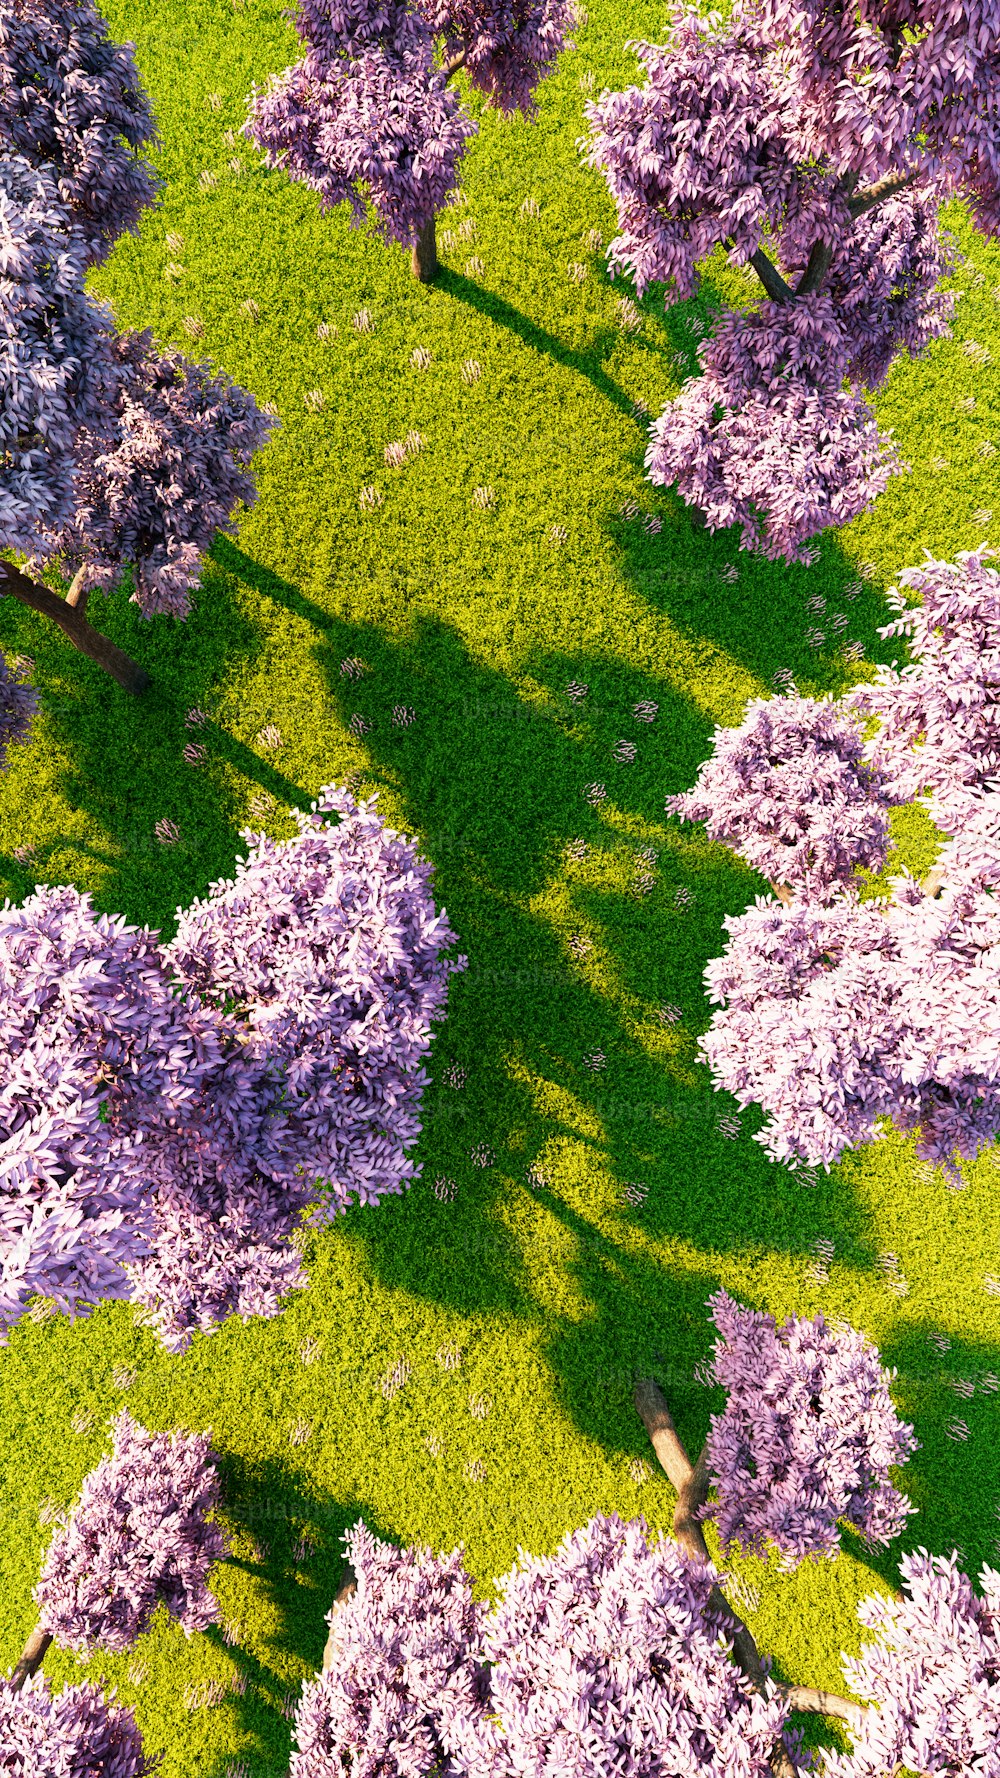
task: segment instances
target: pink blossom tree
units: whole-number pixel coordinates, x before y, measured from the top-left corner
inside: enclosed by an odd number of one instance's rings
[[[444,957],[455,936],[433,903],[429,867],[365,805],[329,785],[299,822],[299,836],[279,844],[247,832],[251,850],[235,883],[218,883],[182,919],[173,943],[94,910],[75,887],[40,888],[20,907],[0,910],[0,1183],[6,1207],[0,1243],[0,1330],[12,1326],[38,1294],[72,1315],[106,1298],[132,1300],[169,1350],[177,1351],[230,1314],[274,1316],[290,1290],[307,1282],[295,1237],[305,1211],[318,1222],[403,1189],[419,1170],[412,1158],[433,1024],[443,1014],[449,975],[465,962]]]
[[[795,562],[814,559],[808,540],[827,524],[843,524],[865,509],[903,466],[889,434],[880,433],[863,391],[879,390],[898,351],[916,355],[947,331],[956,296],[937,287],[955,263],[937,222],[941,202],[960,193],[969,199],[975,224],[993,239],[1000,233],[1000,136],[995,127],[999,15],[992,0],[961,0],[944,7],[920,0],[857,7],[835,0],[738,0],[726,24],[676,3],[668,45],[633,44],[647,81],[589,104],[588,163],[602,170],[617,207],[619,233],[609,249],[610,268],[630,274],[640,293],[654,280],[667,281],[680,299],[694,294],[697,262],[723,244],[733,265],[753,267],[765,295],[756,312],[727,312],[699,352],[702,371],[653,425],[645,462],[652,482],[673,486],[713,530],[740,523],[742,548]]]
[[[58,1693],[51,1693],[42,1675],[24,1685],[0,1680],[0,1778],[27,1778],[28,1774],[58,1773],[60,1778],[150,1778],[156,1767],[143,1753],[140,1734],[130,1709],[108,1703],[94,1684],[68,1685]]]
[[[533,113],[535,88],[563,48],[573,10],[569,0],[389,0],[299,0],[298,29],[308,48],[303,60],[273,78],[264,92],[254,87],[244,133],[264,152],[269,166],[281,166],[320,195],[324,211],[347,200],[356,225],[365,220],[364,193],[384,239],[411,246],[414,276],[428,282],[438,273],[435,218],[456,182],[458,164],[477,126],[450,83],[460,67],[501,113]]]
[[[116,588],[129,565],[134,571],[133,600],[146,617],[164,611],[183,618],[206,551],[217,531],[231,530],[235,508],[256,498],[248,464],[277,422],[225,376],[172,352],[156,352],[150,332],[117,334],[110,309],[85,295],[84,278],[157,195],[158,181],[139,153],[156,135],[130,46],[113,46],[91,0],[16,0],[0,29],[0,231],[4,274],[0,283],[0,549],[27,556],[27,572],[6,561],[0,567],[0,590],[56,622],[74,645],[134,693],[148,685],[148,674],[87,621],[90,590]],[[47,563],[73,576],[65,598],[34,578]]]

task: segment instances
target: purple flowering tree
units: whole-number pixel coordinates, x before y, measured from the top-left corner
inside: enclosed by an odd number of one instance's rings
[[[172,351],[157,353],[150,332],[117,334],[110,308],[84,294],[85,273],[105,259],[122,232],[136,231],[142,210],[155,199],[160,184],[139,153],[156,135],[130,45],[114,46],[90,0],[17,0],[0,21],[0,226],[4,240],[0,303],[0,549],[27,556],[26,569],[0,564],[0,591],[53,620],[77,648],[135,693],[148,685],[148,674],[88,622],[87,602],[94,586],[106,592],[119,585],[126,567],[134,569],[133,600],[147,617],[162,611],[184,618],[205,552],[218,530],[231,531],[235,508],[256,498],[248,464],[277,422],[227,378]],[[72,577],[66,598],[34,578],[47,563]]]
[[[771,882],[774,893],[787,902],[794,892],[824,903],[852,878],[858,864],[876,872],[884,865],[888,843],[888,799],[881,774],[862,759],[864,743],[859,721],[842,711],[833,700],[788,696],[751,701],[740,727],[716,729],[712,752],[692,790],[666,799],[666,810],[684,820],[705,822],[710,839],[728,845]]]
[[[759,897],[742,915],[726,917],[727,948],[706,966],[705,983],[717,1010],[699,1045],[717,1086],[763,1108],[768,1119],[756,1138],[774,1160],[830,1167],[846,1149],[884,1135],[887,1123],[917,1136],[917,1152],[961,1186],[958,1159],[973,1159],[1000,1134],[1000,797],[997,738],[1000,715],[1000,574],[985,564],[994,551],[984,545],[949,564],[930,559],[899,577],[923,597],[912,606],[894,589],[889,595],[898,615],[881,633],[910,639],[911,661],[879,668],[873,683],[857,687],[838,703],[785,698],[754,702],[739,729],[719,730],[694,790],[667,798],[668,812],[696,821],[766,874],[778,899]],[[922,795],[946,843],[922,884],[904,871],[880,895],[865,894],[859,871],[885,864],[888,807]],[[862,746],[859,722],[874,719],[878,727]]]
[[[67,1686],[57,1694],[51,1694],[42,1675],[26,1684],[0,1680],[0,1778],[27,1778],[42,1774],[58,1774],[60,1778],[149,1778],[156,1767],[143,1754],[141,1736],[130,1709],[108,1704],[97,1687],[89,1684]]]
[[[419,1170],[412,1158],[433,1024],[444,1012],[449,975],[465,962],[444,957],[455,936],[431,897],[430,872],[411,842],[385,828],[371,807],[328,785],[286,843],[247,833],[251,850],[234,883],[217,883],[182,919],[172,945],[160,947],[157,934],[95,911],[75,887],[41,888],[20,907],[0,911],[0,1183],[7,1206],[0,1246],[0,1328],[13,1326],[36,1293],[73,1315],[109,1297],[132,1300],[169,1350],[183,1350],[196,1328],[209,1332],[228,1314],[274,1316],[290,1290],[307,1282],[296,1237],[305,1210],[318,1222],[403,1189]]]
[[[944,8],[922,0],[851,6],[808,0],[738,0],[727,22],[689,10],[680,0],[667,46],[633,43],[646,82],[589,104],[588,162],[603,172],[617,207],[619,233],[609,249],[610,268],[630,275],[640,293],[654,280],[667,282],[682,300],[695,292],[697,263],[722,244],[733,265],[754,269],[765,297],[755,312],[727,312],[699,351],[702,371],[654,423],[645,462],[652,482],[673,486],[713,530],[740,523],[741,547],[790,562],[812,560],[809,538],[864,511],[903,466],[890,436],[879,432],[864,392],[879,390],[898,351],[916,355],[947,332],[956,297],[937,286],[955,264],[937,223],[941,202],[960,193],[970,200],[974,222],[991,239],[1000,234],[1000,137],[995,124],[999,14],[993,0],[962,0]]]
[[[477,126],[450,82],[460,68],[501,113],[533,113],[535,89],[564,46],[573,8],[566,0],[385,0],[299,0],[298,29],[307,46],[305,59],[272,78],[266,90],[253,89],[244,133],[264,152],[269,166],[281,166],[321,196],[323,210],[348,200],[356,225],[365,219],[363,196],[368,197],[382,238],[412,247],[412,271],[421,281],[431,281],[438,271],[435,218],[456,182],[458,164]]]
[[[227,1551],[222,1531],[208,1518],[219,1503],[219,1478],[208,1435],[173,1432],[150,1434],[124,1411],[112,1422],[113,1450],[84,1479],[79,1499],[54,1534],[34,1596],[40,1619],[12,1675],[12,1683],[21,1683],[35,1674],[52,1642],[87,1657],[98,1649],[120,1654],[133,1645],[161,1602],[188,1637],[218,1620],[218,1605],[207,1584],[209,1570]]]

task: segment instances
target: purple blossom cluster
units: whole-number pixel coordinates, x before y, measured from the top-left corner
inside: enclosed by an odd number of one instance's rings
[[[870,1704],[850,1754],[826,1754],[825,1778],[879,1778],[891,1771],[946,1772],[960,1778],[994,1778],[1000,1745],[1000,1574],[987,1567],[980,1574],[981,1598],[958,1567],[957,1555],[946,1558],[919,1549],[901,1558],[904,1599],[870,1596],[857,1607],[861,1623],[876,1631],[877,1641],[863,1645],[859,1659],[843,1658],[843,1671],[853,1692]]]
[[[97,1649],[124,1653],[147,1627],[161,1602],[188,1637],[218,1620],[218,1605],[206,1582],[211,1566],[226,1553],[223,1532],[206,1518],[218,1505],[219,1480],[208,1434],[149,1433],[123,1411],[113,1422],[113,1451],[86,1476],[78,1502],[52,1540],[33,1596],[40,1609],[40,1625],[62,1646],[87,1656]]]
[[[720,1290],[708,1303],[719,1336],[714,1349],[713,1380],[729,1391],[724,1413],[713,1416],[706,1446],[717,1499],[701,1509],[703,1517],[715,1517],[721,1544],[763,1554],[772,1543],[787,1570],[808,1557],[835,1557],[840,1547],[839,1522],[849,1523],[871,1544],[886,1544],[903,1530],[908,1515],[916,1510],[889,1480],[889,1467],[904,1463],[918,1447],[912,1428],[898,1419],[888,1387],[895,1373],[883,1369],[877,1349],[855,1329],[834,1333],[820,1314],[811,1319],[790,1317],[779,1328],[771,1315],[742,1306]]]
[[[244,133],[264,152],[268,166],[280,166],[320,194],[324,209],[349,201],[356,225],[366,218],[360,185],[385,239],[411,244],[442,207],[456,181],[458,164],[477,125],[448,81],[458,66],[465,66],[471,81],[503,112],[532,111],[535,88],[563,47],[571,9],[567,0],[374,0],[299,0],[298,29],[307,46],[305,59],[273,77],[265,91],[254,87]]]
[[[107,1702],[97,1687],[90,1684],[70,1685],[53,1695],[40,1675],[18,1690],[0,1678],[0,1778],[41,1778],[42,1773],[65,1778],[148,1778],[155,1766],[143,1754],[139,1731],[130,1710]]]
[[[149,331],[122,334],[114,338],[107,394],[97,416],[82,425],[73,444],[77,462],[72,516],[33,542],[33,565],[53,558],[70,579],[82,567],[82,586],[110,591],[120,583],[123,563],[135,565],[135,589],[131,596],[146,618],[162,612],[183,620],[190,610],[190,591],[199,580],[203,558],[217,532],[236,535],[232,515],[238,503],[250,507],[258,497],[248,465],[279,421],[259,408],[253,396],[204,364],[194,364],[175,351],[158,352]]]
[[[712,755],[702,767],[694,789],[667,799],[666,809],[684,820],[705,822],[710,839],[730,846],[765,878],[822,902],[851,880],[858,865],[877,872],[884,865],[888,841],[888,800],[880,773],[862,759],[864,743],[859,722],[832,701],[787,696],[750,702],[740,727],[716,729]]]
[[[7,751],[9,747],[27,740],[38,705],[37,692],[25,682],[23,673],[0,653],[0,773],[7,768]]]
[[[227,1315],[274,1315],[290,1289],[306,1282],[293,1237],[305,1209],[321,1219],[403,1188],[418,1170],[407,1152],[416,1137],[432,1026],[444,1009],[449,975],[465,962],[443,958],[455,935],[433,905],[429,869],[410,842],[386,829],[370,807],[327,785],[287,843],[247,834],[252,847],[234,882],[220,882],[184,915],[171,945],[90,908],[89,897],[70,887],[40,889],[22,906],[0,912],[0,1182],[4,1187],[0,1245],[0,1326],[17,1320],[34,1292],[74,1313],[105,1297],[132,1297],[169,1350],[181,1350],[195,1329],[210,1331]]]
[[[713,529],[740,523],[742,547],[775,559],[806,561],[809,537],[864,510],[904,466],[889,435],[880,433],[861,391],[880,388],[897,351],[918,355],[948,332],[956,295],[938,288],[955,263],[939,227],[940,204],[957,192],[967,195],[988,235],[1000,231],[1000,143],[985,121],[980,93],[992,87],[993,6],[827,8],[820,0],[760,0],[702,17],[681,2],[673,6],[667,45],[629,44],[643,65],[644,83],[589,103],[586,159],[603,172],[618,212],[618,233],[607,251],[611,270],[631,276],[640,294],[654,281],[667,281],[682,300],[695,294],[697,263],[723,244],[732,264],[756,269],[768,298],[753,313],[726,313],[698,352],[703,376],[687,385],[653,426],[646,462],[652,482],[675,486]],[[903,38],[906,23],[916,23],[915,42]]]
[[[787,1708],[777,1696],[758,1696],[727,1656],[726,1625],[714,1587],[719,1578],[712,1566],[693,1561],[668,1539],[651,1540],[644,1522],[598,1517],[565,1538],[553,1557],[534,1559],[521,1552],[492,1609],[474,1604],[459,1550],[448,1556],[392,1550],[358,1524],[347,1543],[358,1592],[331,1616],[335,1641],[328,1669],[302,1692],[290,1778],[336,1778],[346,1761],[361,1777],[378,1771],[418,1778],[432,1768],[476,1778],[540,1778],[566,1772],[583,1775],[609,1770],[660,1775],[697,1769],[709,1778],[769,1778],[771,1752],[783,1733]]]

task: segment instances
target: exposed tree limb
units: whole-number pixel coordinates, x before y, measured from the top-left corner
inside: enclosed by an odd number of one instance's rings
[[[834,1717],[847,1721],[855,1728],[859,1727],[868,1714],[867,1708],[836,1695],[813,1687],[778,1683],[776,1687],[777,1692],[788,1704],[791,1709]]]
[[[466,47],[459,51],[442,65],[446,82],[466,63],[468,51]]]
[[[782,303],[793,301],[795,294],[775,267],[762,250],[758,248],[751,257],[749,262],[757,272],[768,296],[773,300]]]
[[[805,270],[794,292],[796,297],[819,290],[833,261],[833,249],[827,242],[820,240],[813,244]]]
[[[88,623],[84,613],[85,595],[78,590],[78,603],[74,606],[6,561],[0,564],[0,594],[9,594],[23,604],[52,619],[63,631],[78,650],[101,666],[125,689],[137,695],[150,685],[149,673]],[[78,587],[78,576],[73,587]]]
[[[9,1682],[13,1690],[19,1691],[23,1686],[38,1670],[53,1639],[50,1633],[38,1627],[29,1635],[22,1653],[11,1674]]]
[[[848,198],[848,208],[853,218],[859,216],[886,198],[901,190],[910,186],[922,176],[922,169],[918,168],[904,175],[888,175],[871,187],[854,197]]]

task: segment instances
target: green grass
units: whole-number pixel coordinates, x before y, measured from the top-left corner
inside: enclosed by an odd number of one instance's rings
[[[895,1137],[854,1155],[812,1189],[765,1159],[748,1114],[735,1141],[715,1127],[733,1101],[713,1094],[695,1045],[709,1018],[701,972],[723,944],[722,920],[763,886],[726,851],[664,819],[663,797],[691,783],[712,735],[787,667],[805,691],[839,690],[891,655],[884,590],[927,549],[946,560],[999,530],[972,515],[999,502],[994,460],[977,455],[996,409],[996,367],[977,368],[960,342],[994,335],[1000,251],[976,237],[960,204],[946,212],[967,253],[953,338],[895,367],[875,407],[914,467],[803,569],[740,557],[737,534],[696,531],[680,499],[645,482],[639,401],[657,413],[695,363],[690,319],[757,294],[716,255],[697,299],[668,309],[653,291],[630,338],[589,231],[614,232],[607,190],[577,159],[586,73],[601,87],[636,77],[624,40],[661,31],[658,7],[593,0],[589,22],[542,91],[536,124],[485,117],[462,176],[475,239],[455,242],[432,289],[413,282],[406,258],[222,136],[242,123],[249,87],[295,57],[297,40],[277,1],[163,0],[157,8],[107,0],[112,37],[132,41],[160,122],[165,198],[92,281],[121,323],[208,357],[280,412],[283,424],[256,464],[259,501],[213,549],[188,623],[141,619],[124,594],[91,602],[94,622],[152,669],[154,689],[135,703],[30,612],[0,601],[0,647],[32,656],[44,710],[0,786],[0,892],[19,902],[37,882],[76,882],[103,908],[172,932],[175,910],[233,868],[253,796],[266,796],[270,832],[291,833],[287,809],[351,772],[436,864],[436,888],[469,956],[432,1054],[419,1184],[376,1210],[354,1210],[310,1248],[311,1286],[273,1323],[231,1324],[172,1359],[117,1305],[82,1323],[22,1322],[0,1364],[2,1663],[13,1660],[33,1619],[31,1591],[50,1532],[37,1517],[44,1501],[67,1504],[106,1444],[108,1418],[125,1404],[148,1426],[213,1427],[235,1555],[218,1569],[217,1590],[236,1641],[157,1626],[131,1658],[92,1660],[85,1671],[120,1688],[167,1778],[219,1778],[240,1758],[253,1778],[286,1771],[291,1734],[280,1704],[319,1663],[344,1530],[360,1513],[381,1536],[465,1550],[482,1597],[523,1546],[540,1554],[597,1511],[669,1525],[673,1501],[630,1402],[632,1370],[655,1370],[693,1454],[722,1398],[691,1380],[711,1341],[705,1300],[719,1285],[769,1312],[842,1315],[878,1341],[922,1446],[901,1479],[921,1511],[887,1557],[871,1560],[849,1534],[838,1560],[783,1578],[760,1561],[735,1564],[760,1601],[748,1620],[781,1676],[841,1688],[838,1652],[859,1649],[858,1597],[893,1583],[903,1548],[963,1549],[974,1571],[992,1556],[1000,1472],[996,1395],[956,1396],[949,1381],[1000,1369],[1000,1306],[982,1284],[1000,1265],[996,1172],[982,1162],[954,1195]],[[208,711],[208,765],[184,764],[186,710]],[[404,471],[386,470],[383,447],[416,428],[428,442]],[[903,857],[929,862],[927,830],[905,818],[897,829]],[[877,1265],[883,1249],[897,1253],[909,1294],[890,1294]],[[836,1242],[828,1283],[809,1282],[814,1241]],[[654,891],[633,894],[638,848],[656,851]],[[210,1678],[243,1685],[209,1708],[187,1695]],[[54,1650],[45,1667],[59,1684],[85,1669]],[[620,513],[629,499],[663,522],[658,535]],[[389,1400],[379,1386],[404,1356],[411,1374]],[[862,562],[874,565],[859,600],[842,597]],[[366,484],[385,493],[378,512],[358,510]],[[651,727],[632,718],[638,699],[660,705]],[[612,759],[620,737],[637,742],[634,765]],[[159,819],[177,822],[177,846],[155,840]],[[833,639],[814,652],[804,635],[818,621]],[[458,1372],[435,1357],[449,1343],[465,1352]],[[339,669],[353,655],[371,668],[357,683]],[[862,641],[869,665],[844,660],[847,639]],[[622,1201],[626,1182],[649,1188],[641,1207]],[[579,708],[564,695],[571,679],[590,687]],[[277,752],[256,739],[268,723],[281,730]],[[493,511],[475,509],[475,488],[495,490]],[[460,1089],[443,1078],[452,1060],[468,1071]],[[432,352],[429,370],[409,368],[415,346]],[[816,591],[829,601],[825,621],[806,610]],[[392,725],[398,703],[417,711],[410,727]],[[438,1177],[456,1182],[452,1203],[434,1196]],[[967,1443],[946,1435],[956,1416],[969,1423]],[[205,324],[194,346],[182,318]]]

